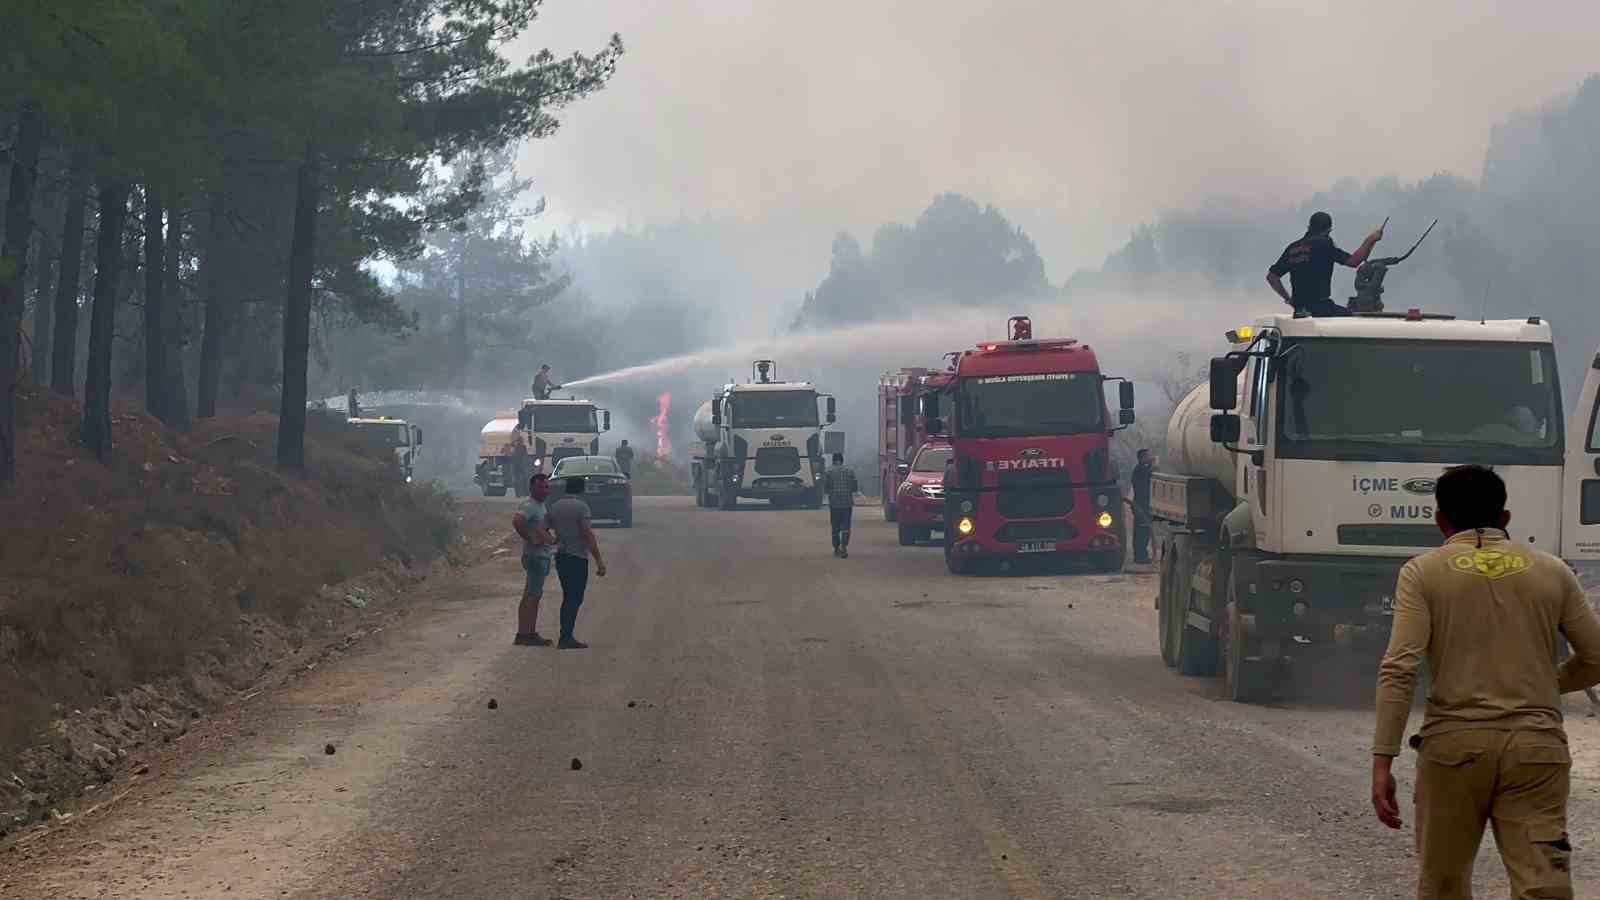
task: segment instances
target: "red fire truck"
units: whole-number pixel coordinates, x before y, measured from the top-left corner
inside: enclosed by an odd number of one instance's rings
[[[921,401],[929,434],[943,434],[954,450],[945,482],[945,558],[951,573],[969,572],[985,561],[1037,557],[1063,563],[1073,557],[1086,557],[1099,570],[1120,571],[1125,553],[1127,525],[1109,445],[1113,432],[1133,423],[1133,388],[1129,380],[1102,375],[1093,349],[1073,339],[1033,339],[1031,321],[1020,315],[1009,320],[1010,340],[984,343],[956,355],[947,384]],[[1104,383],[1119,381],[1119,413],[1114,424],[1105,401]]]
[[[928,439],[927,422],[921,408],[921,399],[947,385],[952,373],[920,368],[903,368],[897,373],[887,373],[879,380],[878,431],[881,500],[886,521],[897,521],[896,497],[916,451]]]

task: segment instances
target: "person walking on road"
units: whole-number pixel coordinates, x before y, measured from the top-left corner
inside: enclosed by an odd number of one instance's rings
[[[1425,657],[1431,676],[1423,725],[1408,743],[1418,754],[1415,794],[1416,838],[1419,860],[1418,897],[1439,900],[1470,898],[1473,866],[1486,823],[1491,825],[1515,898],[1573,898],[1566,816],[1571,765],[1563,723],[1561,695],[1600,683],[1600,622],[1572,571],[1562,560],[1509,539],[1505,483],[1492,471],[1477,465],[1449,468],[1436,483],[1436,523],[1447,539],[1442,546],[1406,562],[1397,580],[1391,638],[1379,670],[1371,797],[1378,820],[1392,829],[1402,827],[1391,764],[1399,752],[1412,705],[1418,667]],[[1572,656],[1557,666],[1561,636],[1572,646]]]
[[[534,474],[528,481],[528,499],[521,503],[513,519],[513,528],[523,542],[521,560],[525,575],[524,589],[518,609],[518,624],[514,644],[522,646],[549,646],[551,642],[538,634],[537,621],[545,584],[551,569],[556,550],[555,538],[546,527],[548,512],[545,502],[549,493],[549,483],[546,474]]]
[[[845,465],[842,453],[834,453],[832,457],[832,467],[825,472],[823,478],[823,487],[827,495],[830,514],[830,525],[835,558],[848,558],[848,545],[850,537],[855,494],[859,488],[855,472]]]
[[[1134,524],[1132,535],[1133,562],[1137,564],[1149,564],[1151,560],[1150,554],[1151,532],[1151,510],[1150,506],[1152,475],[1157,460],[1149,448],[1137,450],[1136,463],[1131,475],[1132,505]]]
[[[581,476],[566,479],[564,496],[549,507],[547,528],[554,533],[556,544],[554,563],[563,594],[560,619],[559,649],[585,649],[588,645],[577,641],[574,630],[577,614],[584,600],[588,582],[590,557],[594,560],[596,576],[605,577],[607,570],[592,525],[591,509],[582,498],[586,488],[586,479]]]
[[[633,463],[635,455],[634,450],[624,438],[614,453],[614,459],[621,471],[631,479]]]

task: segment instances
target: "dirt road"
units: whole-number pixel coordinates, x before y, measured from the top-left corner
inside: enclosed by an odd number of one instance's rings
[[[1411,895],[1410,835],[1382,831],[1366,806],[1370,710],[1343,690],[1263,708],[1222,701],[1212,681],[1179,678],[1156,655],[1152,576],[949,578],[936,548],[901,548],[873,510],[862,509],[850,560],[828,555],[825,513],[698,510],[679,500],[641,501],[634,530],[602,530],[613,575],[594,583],[578,632],[593,648],[567,652],[511,646],[512,611],[521,576],[515,553],[504,553],[430,589],[422,610],[339,660],[205,723],[144,777],[106,789],[118,799],[0,857],[0,895],[8,897],[966,897],[1397,898]],[[1595,891],[1596,727],[1574,704],[1575,818],[1581,896]],[[469,519],[480,525],[510,517],[511,503],[471,502]],[[1487,846],[1479,876],[1485,897],[1505,892]]]

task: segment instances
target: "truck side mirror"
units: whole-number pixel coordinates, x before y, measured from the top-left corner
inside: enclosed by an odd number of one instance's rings
[[[826,398],[826,419],[827,423],[832,424],[836,422],[836,399],[830,396]]]
[[[940,418],[936,416],[927,419],[926,428],[927,433],[931,435],[942,435],[944,432],[944,421]]]
[[[413,425],[414,439],[414,444],[417,446],[421,446],[423,441],[422,438],[422,428]]]
[[[1229,413],[1219,413],[1212,416],[1210,422],[1210,438],[1213,443],[1220,444],[1237,444],[1241,436],[1241,420],[1238,415]]]
[[[940,416],[940,406],[938,394],[928,394],[920,397],[921,412],[923,416],[932,419],[936,418]]]
[[[1123,381],[1119,383],[1119,405],[1121,410],[1130,411],[1135,407],[1134,388],[1133,382],[1128,381]],[[1130,418],[1123,420],[1123,424],[1128,424],[1133,420]]]
[[[1237,407],[1237,377],[1242,367],[1242,360],[1226,357],[1211,358],[1209,372],[1210,408],[1220,411],[1231,411]]]
[[[1118,416],[1119,425],[1124,426],[1132,425],[1135,421],[1135,411],[1130,408],[1119,409]]]
[[[608,432],[611,430],[611,414],[609,410],[604,410],[602,413],[602,430]]]

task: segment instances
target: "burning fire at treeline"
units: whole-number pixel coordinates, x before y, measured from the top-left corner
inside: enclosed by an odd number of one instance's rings
[[[669,435],[669,415],[671,400],[670,392],[662,392],[658,398],[658,415],[650,420],[655,429],[657,443],[656,452],[656,458],[661,461],[670,461],[673,451]]]

